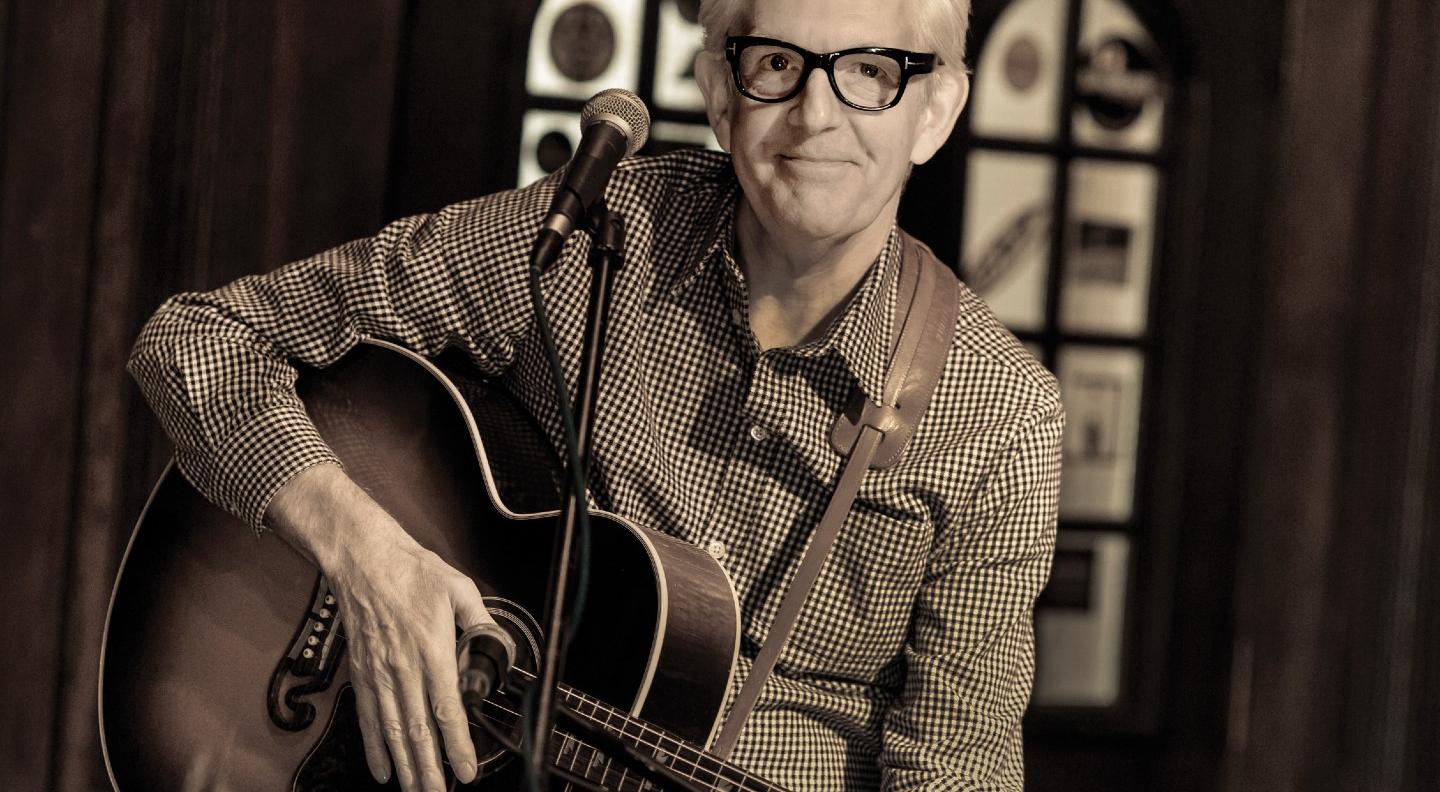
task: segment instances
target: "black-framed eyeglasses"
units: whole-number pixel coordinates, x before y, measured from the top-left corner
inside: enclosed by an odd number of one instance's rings
[[[883,47],[861,47],[826,53],[814,53],[782,40],[751,36],[728,36],[725,50],[736,86],[742,95],[759,102],[776,103],[788,101],[802,91],[812,70],[818,67],[824,70],[837,97],[849,107],[869,111],[885,110],[899,104],[910,76],[932,72],[937,55]]]

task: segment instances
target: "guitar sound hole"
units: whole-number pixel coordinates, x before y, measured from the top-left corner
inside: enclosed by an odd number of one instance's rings
[[[499,625],[509,632],[515,644],[518,655],[513,663],[516,667],[532,674],[538,670],[539,638],[540,632],[538,623],[528,611],[514,602],[496,597],[486,597],[486,606]],[[518,696],[511,696],[498,691],[487,699],[484,712],[500,730],[518,742],[520,737],[519,714],[523,705]],[[504,766],[510,755],[508,750],[483,727],[471,720],[471,734],[479,761],[479,770],[482,775],[493,772]]]
[[[348,683],[338,692],[331,718],[323,734],[296,772],[294,786],[295,792],[359,791],[399,789],[396,783],[379,784],[371,777],[365,760],[354,690]],[[487,606],[497,622],[511,633],[517,648],[516,666],[531,673],[537,669],[538,625],[530,614],[515,603],[499,598],[486,598]],[[485,729],[472,721],[470,730],[478,761],[479,775],[488,777],[505,769],[512,754]],[[518,736],[516,725],[520,703],[518,699],[496,692],[487,700],[486,712],[500,728],[500,732]],[[452,777],[447,763],[444,768],[447,781]]]

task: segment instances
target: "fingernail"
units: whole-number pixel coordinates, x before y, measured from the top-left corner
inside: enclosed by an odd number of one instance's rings
[[[457,776],[467,784],[474,779],[477,769],[475,764],[468,761],[463,761],[457,765]]]

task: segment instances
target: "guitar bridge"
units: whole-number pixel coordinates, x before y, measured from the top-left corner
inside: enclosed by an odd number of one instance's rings
[[[338,601],[324,576],[320,575],[317,579],[309,608],[288,651],[279,661],[270,681],[267,696],[268,715],[274,724],[287,731],[301,731],[315,720],[316,708],[301,698],[329,689],[344,651],[344,640],[339,635]]]

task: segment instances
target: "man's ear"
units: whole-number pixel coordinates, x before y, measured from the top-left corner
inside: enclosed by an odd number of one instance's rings
[[[969,96],[970,81],[968,76],[960,67],[933,72],[930,76],[930,85],[926,86],[927,100],[926,108],[920,120],[919,133],[912,148],[911,163],[918,165],[928,161],[948,139]]]
[[[694,68],[696,81],[704,97],[707,117],[718,143],[723,150],[730,151],[731,122],[729,113],[734,96],[728,64],[720,53],[702,49],[695,57]]]

